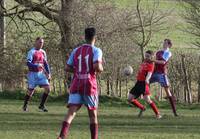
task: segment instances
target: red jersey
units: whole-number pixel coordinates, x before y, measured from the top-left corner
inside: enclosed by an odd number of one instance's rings
[[[148,72],[153,72],[154,70],[154,66],[153,62],[149,63],[151,62],[144,61],[140,66],[137,76],[137,80],[140,81],[145,81],[146,79],[146,75],[147,77]]]
[[[167,62],[164,64],[155,64],[155,68],[154,72],[164,74],[162,73],[167,73],[167,68],[168,62],[172,54],[171,53],[169,50],[169,49],[165,50],[162,50],[157,52],[156,55],[156,60],[163,60]]]
[[[70,89],[70,93],[76,93],[88,95],[96,95],[97,93],[97,88],[96,75],[95,71],[93,67],[93,64],[98,62],[102,62],[102,53],[101,49],[97,48],[97,47],[86,44],[84,44],[73,51],[67,63],[69,65],[73,67],[74,71],[74,75],[72,83]]]

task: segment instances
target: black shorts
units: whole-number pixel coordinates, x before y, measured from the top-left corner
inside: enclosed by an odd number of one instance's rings
[[[143,94],[144,95],[150,95],[149,89],[149,85],[144,82],[146,81],[137,81],[135,85],[131,90],[129,93],[133,95],[135,98],[135,99],[139,97],[139,96]]]

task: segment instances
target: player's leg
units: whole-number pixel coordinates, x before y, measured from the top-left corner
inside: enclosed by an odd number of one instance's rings
[[[98,139],[98,125],[97,110],[96,109],[92,110],[88,108],[88,112],[90,120],[90,125],[91,139]]]
[[[98,95],[84,95],[84,102],[88,109],[88,113],[90,121],[90,125],[91,139],[98,139],[98,121],[97,116],[98,100]]]
[[[62,121],[62,125],[59,137],[58,138],[58,139],[62,139],[66,138],[69,132],[69,130],[71,123],[75,116],[77,111],[79,110],[81,106],[71,105],[71,107],[70,105],[67,113],[65,117],[63,123]]]
[[[160,112],[159,112],[157,107],[153,101],[151,99],[149,95],[144,95],[144,99],[151,107],[155,114],[158,119],[162,118],[161,117]]]
[[[137,107],[142,110],[145,110],[145,108],[136,98],[133,94],[129,93],[128,100],[129,103]]]
[[[77,111],[78,111],[83,103],[83,99],[81,95],[77,93],[75,94],[70,94],[69,97],[68,104],[68,108],[69,108],[67,113],[65,117],[63,123],[62,121],[62,126],[59,137],[57,138],[59,139],[63,139],[68,136],[66,135],[68,134],[71,123],[75,116]]]
[[[150,97],[151,95],[150,91],[149,84],[146,84],[145,82],[145,90],[144,95],[144,99],[151,107],[155,114],[158,119],[162,118],[161,117],[161,116],[156,105],[155,104],[151,99]]]
[[[160,80],[160,77],[158,73],[153,73],[150,79],[150,84],[152,84],[158,82],[159,84]],[[159,93],[155,95],[155,98],[158,99],[160,95],[160,91]]]
[[[26,93],[24,100],[23,111],[28,111],[28,107],[27,107],[30,100],[34,92],[34,89],[30,89],[30,87],[27,91],[27,95]]]
[[[169,87],[170,83],[169,85],[169,80],[167,76],[168,75],[162,75],[162,77],[160,79],[160,83],[163,88],[164,86],[164,89],[168,98],[169,98],[169,101],[171,105],[174,115],[174,116],[178,116],[177,111],[176,113],[176,108],[174,96],[172,94]]]
[[[33,72],[31,72],[27,75],[28,85],[28,89],[24,99],[23,111],[28,111],[27,105],[28,107],[28,102],[29,102],[34,92],[34,88],[36,87],[35,82],[35,76]]]
[[[169,101],[171,105],[174,115],[174,116],[178,116],[176,109],[175,99],[174,96],[173,97],[170,91],[169,87],[164,87],[166,93],[168,98],[169,98]]]
[[[43,111],[46,112],[48,112],[47,107],[46,109],[45,104],[47,100],[48,96],[50,92],[50,88],[49,81],[46,76],[43,72],[39,72],[38,75],[37,73],[38,79],[36,83],[38,85],[42,88],[44,88],[44,93],[42,95],[40,104],[38,108]]]
[[[44,90],[44,93],[42,94],[41,101],[39,107],[39,109],[45,112],[48,112],[47,107],[46,109],[45,104],[47,100],[48,96],[50,92],[50,87],[48,84],[47,86],[43,86]]]
[[[129,93],[128,100],[129,103],[132,104],[137,107],[143,111],[145,110],[145,108],[137,99],[142,93],[140,92],[145,92],[142,90],[144,90],[142,86],[143,86],[143,84],[138,82],[137,82],[134,87],[133,87]]]

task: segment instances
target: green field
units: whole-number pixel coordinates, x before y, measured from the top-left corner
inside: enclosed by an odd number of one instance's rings
[[[179,112],[181,116],[177,118],[173,117],[170,109],[164,108],[161,109],[161,113],[164,114],[163,119],[158,120],[153,117],[153,112],[149,109],[147,110],[142,118],[137,118],[138,109],[133,108],[125,105],[114,107],[110,106],[102,105],[99,110],[99,119],[100,127],[99,131],[100,133],[99,138],[102,139],[170,139],[168,138],[177,139],[200,139],[200,112],[197,106],[193,107],[179,107]],[[55,139],[59,132],[62,120],[66,111],[63,100],[62,102],[51,102],[48,104],[49,108],[49,113],[42,113],[37,110],[37,103],[33,102],[30,107],[30,111],[25,113],[21,111],[22,101],[16,100],[12,100],[0,99],[0,139]],[[89,130],[87,113],[85,108],[83,107],[73,122],[70,131],[69,139],[89,139]]]

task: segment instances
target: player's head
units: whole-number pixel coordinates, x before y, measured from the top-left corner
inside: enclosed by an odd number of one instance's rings
[[[145,60],[148,61],[152,61],[152,60],[154,56],[154,52],[150,50],[147,50],[145,53]]]
[[[170,39],[164,39],[163,46],[163,48],[171,48],[172,47],[172,43]]]
[[[43,47],[44,43],[44,39],[41,37],[37,37],[35,41],[35,45],[36,49],[41,49]]]
[[[85,39],[87,43],[92,43],[90,44],[95,43],[96,29],[92,27],[88,28],[86,28],[85,31]]]

